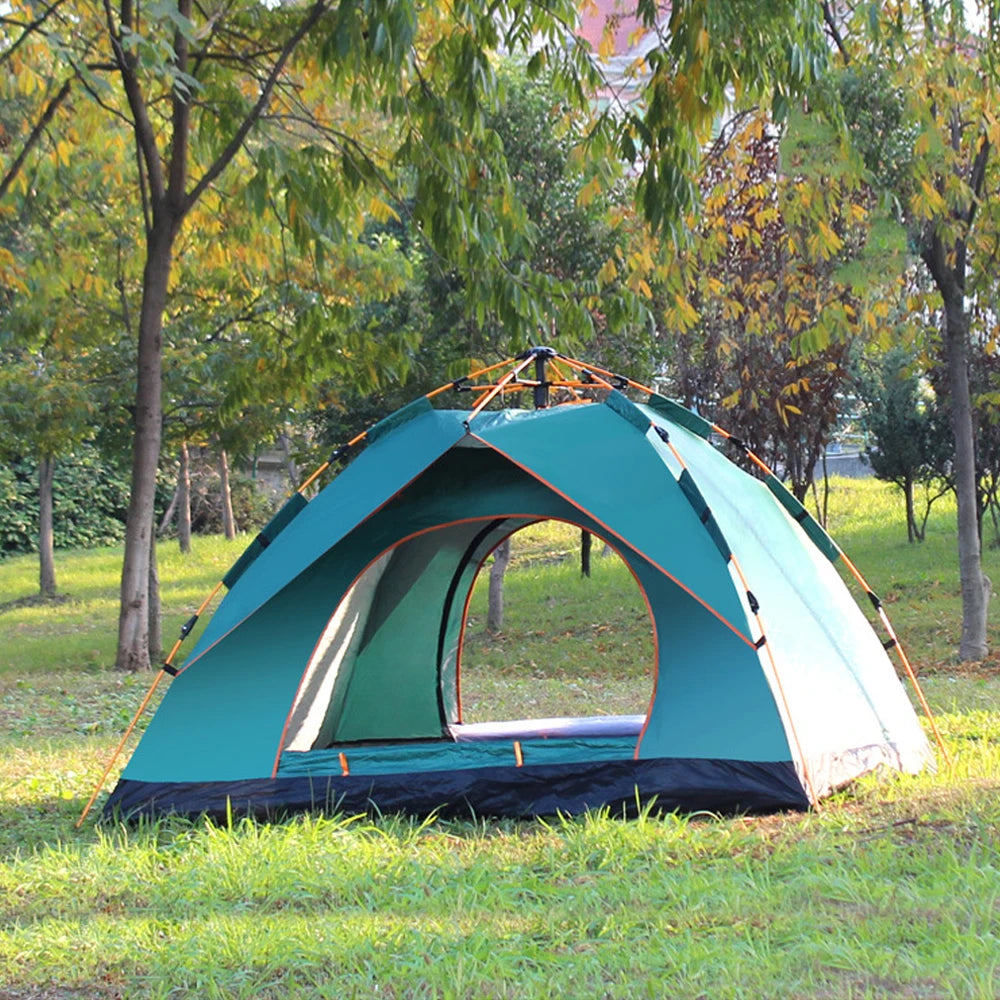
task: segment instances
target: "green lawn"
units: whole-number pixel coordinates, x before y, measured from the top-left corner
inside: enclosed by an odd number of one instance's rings
[[[25,601],[36,587],[34,559],[0,562],[0,1000],[91,998],[314,997],[457,998],[506,997],[991,998],[1000,996],[1000,674],[996,660],[958,667],[952,659],[959,626],[952,509],[938,505],[923,546],[907,545],[898,497],[880,483],[839,481],[831,498],[831,529],[883,599],[921,674],[955,764],[932,775],[867,778],[814,812],[754,818],[649,816],[626,822],[602,814],[548,822],[458,822],[306,816],[282,824],[166,822],[135,828],[74,827],[75,818],[151,678],[119,676],[109,669],[114,643],[118,550],[57,554],[63,601],[42,605]],[[507,619],[502,636],[484,635],[485,594],[476,593],[467,630],[463,692],[467,718],[596,711],[643,711],[651,690],[652,636],[644,604],[624,565],[595,546],[593,579],[579,579],[576,532],[556,526],[518,538],[507,584]],[[245,544],[198,538],[193,556],[183,559],[167,544],[160,551],[167,643]],[[997,550],[987,551],[987,573],[1000,581]]]

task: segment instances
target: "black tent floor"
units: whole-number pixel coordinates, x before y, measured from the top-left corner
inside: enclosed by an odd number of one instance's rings
[[[300,811],[389,814],[394,813],[464,817],[529,817],[577,813],[604,808],[620,815],[633,815],[646,806],[660,812],[704,810],[726,814],[771,812],[808,808],[808,800],[792,763],[670,758],[666,759],[601,761],[584,764],[500,766],[442,771],[371,775],[320,775],[206,782],[149,782],[122,778],[104,807],[104,816],[129,820],[173,814],[224,818],[228,815],[275,819]]]

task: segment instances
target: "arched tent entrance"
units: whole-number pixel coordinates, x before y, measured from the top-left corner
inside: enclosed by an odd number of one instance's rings
[[[494,572],[494,557],[486,559],[473,586],[459,655],[459,704],[461,721],[469,723],[563,716],[646,715],[655,689],[657,656],[655,627],[647,597],[613,546],[597,535],[590,536],[590,576],[581,571],[582,530],[575,523],[547,520],[527,525],[510,537],[510,559],[502,594],[502,625],[499,631],[490,631],[490,594]]]
[[[529,523],[548,518],[571,521],[600,534],[602,527],[550,487],[490,448],[460,447],[449,451],[316,564],[320,577],[360,563],[360,553],[378,553],[348,581],[343,596],[323,623],[312,621],[308,629],[318,635],[299,684],[285,733],[277,775],[312,767],[309,752],[332,750],[346,755],[349,769],[361,743],[446,738],[460,722],[457,695],[457,656],[468,596],[483,560],[503,538]],[[762,743],[764,728],[758,723],[741,752],[767,752],[773,759],[789,752],[761,672],[742,668],[756,662],[756,651],[632,547],[619,542],[623,558],[650,599],[657,634],[668,634],[671,642],[660,647],[657,669],[658,683],[675,689],[650,715],[662,730],[670,732],[677,757],[713,753],[709,740],[721,712],[727,711],[726,725],[735,724],[743,712],[771,709],[770,746]],[[722,687],[732,695],[727,704],[706,697],[708,684]],[[640,744],[638,728],[627,751],[634,758]],[[698,658],[697,673],[689,657]]]
[[[139,812],[270,811],[321,806],[532,815],[608,804],[625,808],[654,797],[662,807],[754,809],[801,805],[879,763],[913,771],[929,758],[926,742],[880,642],[828,562],[840,551],[777,487],[749,478],[713,447],[693,416],[657,396],[637,405],[615,390],[602,402],[529,411],[482,409],[487,400],[511,383],[516,367],[483,395],[472,411],[435,410],[423,399],[371,429],[366,450],[309,504],[299,496],[225,578],[230,589],[151,722],[107,807]],[[647,594],[658,638],[656,695],[639,734],[547,736],[465,742],[456,738],[455,666],[465,599],[481,559],[502,535],[542,517],[572,521],[612,541]]]

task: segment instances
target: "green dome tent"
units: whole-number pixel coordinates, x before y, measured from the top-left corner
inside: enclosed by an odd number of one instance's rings
[[[313,808],[528,816],[605,806],[628,811],[651,799],[662,809],[762,810],[804,807],[878,765],[913,772],[932,762],[930,748],[885,650],[879,639],[836,572],[840,550],[772,474],[762,481],[745,473],[712,443],[714,429],[699,417],[646,389],[643,404],[626,398],[627,381],[537,347],[516,360],[496,382],[459,381],[452,386],[474,392],[471,410],[436,409],[423,397],[370,429],[364,450],[311,501],[296,493],[224,578],[228,592],[182,667],[165,666],[174,679],[104,809],[112,814],[280,813]],[[469,594],[485,558],[510,533],[544,518],[572,522],[606,540],[628,565],[646,598],[656,638],[655,687],[646,715],[463,724],[461,712],[461,646]],[[509,391],[535,390],[537,409],[487,409]],[[554,385],[573,403],[547,406]],[[598,389],[603,401],[580,399],[582,388]]]

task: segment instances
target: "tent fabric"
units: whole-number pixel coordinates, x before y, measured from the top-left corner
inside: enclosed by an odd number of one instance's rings
[[[536,410],[446,411],[418,401],[369,431],[369,446],[315,498],[291,516],[243,569],[169,689],[108,803],[108,811],[213,811],[227,787],[241,810],[264,815],[321,801],[384,809],[472,808],[514,816],[653,798],[670,808],[794,808],[881,764],[911,772],[931,762],[929,747],[884,650],[817,540],[768,486],[743,472],[712,445],[703,420],[657,398],[637,405],[616,391],[603,403]],[[461,641],[468,599],[482,563],[501,539],[536,520],[565,520],[604,538],[628,564],[649,606],[656,644],[650,675],[651,701],[637,735],[575,734],[543,739],[524,722],[522,747],[548,756],[511,767],[509,733],[473,742],[457,739],[461,724]]]
[[[431,410],[411,419],[388,438],[377,439],[364,453],[365,462],[352,462],[337,478],[338,489],[326,489],[312,500],[283,531],[282,544],[268,546],[235,584],[212,618],[184,665],[189,667],[219,638],[260,607],[262,603],[302,572],[321,554],[314,541],[318,533],[328,547],[337,540],[328,534],[331,524],[344,534],[392,496],[408,479],[417,476],[426,466],[460,439],[465,433],[461,413]]]
[[[828,559],[828,551],[802,541],[810,536],[782,504],[773,503],[768,485],[743,474],[704,439],[682,428],[673,428],[672,441],[701,487],[754,590],[776,663],[790,666],[780,671],[782,687],[806,760],[822,795],[841,785],[853,775],[854,765],[840,759],[843,747],[884,746],[884,763],[905,771],[918,771],[931,761],[929,747],[909,702],[888,661],[885,649]],[[771,627],[781,622],[796,622],[796,628]],[[772,688],[778,681],[771,675]]]

